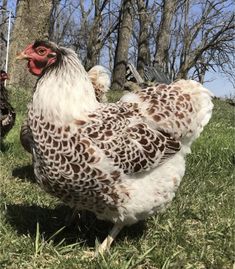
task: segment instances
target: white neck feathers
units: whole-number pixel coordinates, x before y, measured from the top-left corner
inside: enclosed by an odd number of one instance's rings
[[[57,125],[62,125],[67,124],[76,119],[81,119],[85,120],[87,113],[96,109],[99,105],[96,99],[94,90],[91,82],[85,70],[74,52],[69,49],[64,49],[66,52],[66,56],[62,56],[62,60],[58,67],[49,68],[42,77],[38,80],[33,98],[33,108],[35,113],[40,114],[48,121],[53,122]]]

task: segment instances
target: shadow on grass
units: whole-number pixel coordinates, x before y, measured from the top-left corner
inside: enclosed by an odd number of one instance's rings
[[[32,182],[36,182],[35,175],[34,176],[33,166],[31,165],[26,165],[26,166],[14,168],[12,172],[12,176],[15,177],[16,177],[23,180]]]
[[[8,152],[6,151],[10,151],[9,150],[11,147],[12,146],[8,143],[6,143],[2,141],[0,141],[0,151],[3,153]]]
[[[64,226],[64,229],[53,237],[54,244],[57,244],[63,240],[65,245],[81,242],[88,247],[94,247],[97,239],[100,243],[105,239],[113,225],[114,224],[103,221],[97,219],[93,213],[89,212],[84,212],[85,214],[80,215],[81,217],[70,208],[66,206],[62,205],[54,209],[40,207],[36,205],[31,206],[23,205],[17,205],[9,204],[7,207],[6,218],[8,223],[20,234],[30,235],[32,237],[36,237],[36,226],[38,222],[40,233],[46,241]],[[123,240],[124,237],[133,238],[141,237],[145,228],[145,222],[139,222],[139,223],[126,228],[120,234],[117,240]]]

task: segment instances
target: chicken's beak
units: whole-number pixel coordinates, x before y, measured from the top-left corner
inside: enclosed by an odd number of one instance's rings
[[[25,60],[23,59],[27,60],[28,58],[27,54],[24,53],[24,51],[22,52],[18,55],[17,54],[16,60]]]

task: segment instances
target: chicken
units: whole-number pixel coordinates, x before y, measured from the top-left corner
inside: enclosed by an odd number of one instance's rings
[[[109,91],[111,83],[109,70],[104,67],[100,65],[97,65],[93,67],[88,71],[88,76],[92,83],[93,87],[95,91],[95,96],[96,94],[97,101],[102,102],[107,102],[107,100],[106,93]]]
[[[37,181],[44,190],[74,208],[94,212],[99,219],[110,221],[114,223],[113,229],[97,250],[97,253],[107,250],[119,232],[127,225],[131,225],[152,215],[165,210],[172,200],[185,172],[185,155],[190,152],[190,145],[200,134],[211,117],[213,105],[211,101],[212,94],[199,83],[189,80],[180,80],[169,85],[161,84],[156,86],[152,86],[124,95],[120,101],[114,104],[105,104],[97,101],[92,83],[74,51],[47,41],[36,41],[27,47],[17,58],[28,60],[28,68],[31,73],[39,77],[35,87],[32,103],[29,108],[28,115],[28,125],[32,133],[32,149],[34,161],[34,170]]]
[[[150,86],[158,84],[170,84],[171,82],[167,75],[162,70],[160,66],[155,64],[155,67],[151,66],[145,66],[144,69],[144,79],[142,79],[140,75],[132,63],[127,64],[126,75],[126,81],[124,85],[123,86],[123,90],[126,91],[133,91],[140,90],[141,87],[148,88],[146,87]]]
[[[4,85],[6,79],[8,79],[8,76],[6,72],[2,70],[1,69],[0,78],[0,112],[1,110],[0,117],[0,143],[2,143],[3,139],[12,128],[14,126],[15,118],[16,115],[14,110],[10,103],[9,103],[7,90],[6,89]]]
[[[150,83],[161,83],[170,84],[171,82],[167,74],[163,72],[161,66],[156,63],[155,62],[155,66],[144,66],[144,81],[132,63],[130,63],[127,65],[126,76],[126,80],[129,82],[139,83],[140,84],[145,82],[143,81]]]

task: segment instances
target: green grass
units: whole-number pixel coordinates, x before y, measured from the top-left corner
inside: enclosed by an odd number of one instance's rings
[[[193,268],[200,269],[204,268],[220,269],[231,268],[234,260],[234,240],[233,236],[234,222],[234,189],[233,166],[235,162],[234,149],[234,111],[232,106],[220,100],[214,100],[215,107],[212,119],[197,142],[193,144],[192,153],[187,159],[187,171],[175,198],[170,207],[165,213],[152,217],[145,221],[123,230],[112,247],[109,254],[94,260],[82,260],[83,253],[96,245],[97,237],[100,242],[106,235],[111,226],[105,222],[97,221],[93,217],[82,223],[76,218],[68,223],[71,218],[71,210],[42,191],[34,181],[31,166],[31,158],[22,148],[19,141],[19,132],[26,108],[25,102],[31,98],[21,90],[14,90],[12,94],[12,101],[17,113],[17,121],[12,131],[8,134],[1,152],[0,205],[0,268],[25,268],[69,268],[93,269],[106,268],[120,269],[135,268],[141,269]]]

